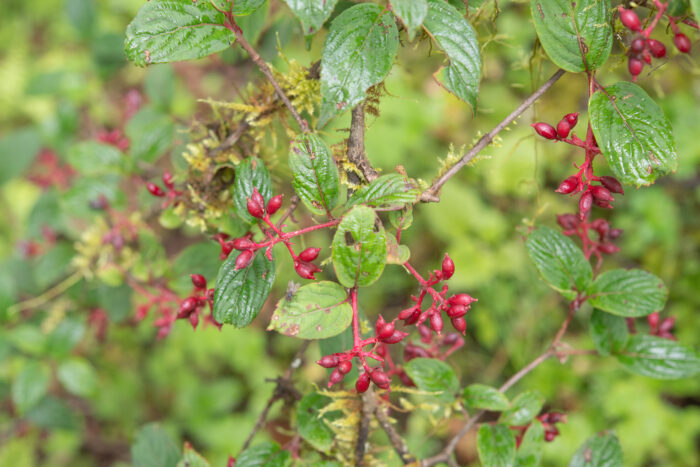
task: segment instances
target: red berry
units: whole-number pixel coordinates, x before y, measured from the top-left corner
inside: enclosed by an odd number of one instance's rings
[[[152,195],[157,197],[161,197],[165,196],[165,193],[163,189],[154,183],[148,182],[146,184],[147,189]]]
[[[253,258],[254,254],[252,250],[243,250],[238,256],[235,261],[235,270],[239,270],[247,267],[251,262]]]
[[[564,116],[564,119],[568,122],[572,129],[578,122],[578,117],[579,113],[577,112],[575,113],[570,113]]]
[[[642,53],[642,58],[644,62],[650,65],[652,62],[652,58],[650,53],[649,50],[645,49]]]
[[[389,322],[391,323],[387,323],[383,324],[377,333],[377,338],[382,341],[389,338],[393,335],[395,330],[395,326],[393,322]]]
[[[407,333],[399,331],[400,330],[395,330],[392,334],[392,335],[387,338],[383,339],[383,342],[389,344],[395,344],[399,342],[408,335]]]
[[[338,357],[335,355],[327,355],[322,357],[318,362],[317,360],[317,364],[325,368],[333,368],[337,366],[338,364]]]
[[[568,214],[557,215],[557,221],[562,228],[566,230],[570,230],[575,228],[579,223],[579,219],[573,214],[568,213]]]
[[[443,321],[442,316],[440,312],[436,312],[431,315],[430,320],[430,325],[433,330],[439,335],[441,332],[443,328]]]
[[[221,252],[220,259],[226,259],[234,248],[233,247],[233,243],[231,242],[226,242],[221,244]]]
[[[197,308],[198,302],[195,297],[187,297],[181,304],[178,313],[177,317],[181,319],[188,317],[191,313],[193,311]]]
[[[620,17],[622,24],[632,31],[641,31],[642,27],[641,22],[636,14],[631,10],[626,9],[620,5],[619,7]]]
[[[451,278],[455,271],[455,266],[453,260],[446,254],[443,260],[442,265],[442,276],[444,280]]]
[[[571,130],[571,126],[568,121],[564,118],[558,123],[556,128],[557,134],[559,138],[567,138]]]
[[[585,218],[591,210],[593,200],[593,196],[590,191],[586,191],[581,197],[579,201],[579,214],[581,218]]]
[[[628,69],[631,75],[635,77],[641,74],[644,65],[642,61],[637,58],[634,57],[630,57],[628,61]]]
[[[167,188],[172,189],[174,188],[173,178],[172,174],[168,171],[164,171],[162,178],[164,184]]]
[[[358,378],[355,387],[357,392],[360,393],[364,393],[369,387],[370,381],[370,377],[369,373],[365,372],[363,372]]]
[[[245,237],[240,237],[242,238],[237,238],[232,241],[232,247],[237,250],[241,251],[251,249],[255,247],[255,243],[250,240],[249,238]]]
[[[666,49],[664,44],[654,39],[648,39],[648,46],[651,53],[655,58],[663,58],[666,54]]]
[[[608,234],[609,238],[614,239],[618,238],[623,232],[623,229],[614,228],[610,230]]]
[[[624,194],[623,188],[621,184],[615,177],[607,176],[600,177],[600,181],[602,185],[613,193]]]
[[[467,312],[468,311],[467,307],[466,307],[462,305],[454,305],[447,309],[446,314],[451,318],[460,317],[464,316]]]
[[[190,274],[193,285],[197,288],[202,289],[206,289],[207,284],[206,280],[203,275],[197,274]]]
[[[349,373],[352,369],[352,362],[349,360],[344,360],[338,364],[338,369],[341,373],[345,374]]]
[[[405,324],[410,325],[415,323],[419,320],[421,316],[421,312],[420,309],[416,308],[417,309],[414,309],[410,317],[404,320]]]
[[[546,442],[550,442],[554,440],[556,436],[556,433],[549,431],[547,431],[544,438]]]
[[[571,176],[560,183],[559,187],[554,191],[562,194],[569,194],[573,193],[578,190],[579,183],[579,179],[575,176]]]
[[[272,198],[271,198],[267,205],[267,211],[268,215],[272,215],[281,207],[283,195],[278,195]]]
[[[379,387],[383,389],[387,389],[390,385],[391,381],[390,377],[380,368],[375,368],[370,375],[371,380]]]
[[[254,196],[247,199],[247,209],[251,216],[258,218],[264,218],[264,204],[256,201]],[[257,189],[255,189],[255,193],[257,193]]]
[[[452,305],[458,305],[469,306],[473,302],[479,301],[478,300],[465,293],[461,293],[453,296],[448,299],[448,302]]]
[[[632,41],[630,45],[630,51],[634,53],[634,54],[638,54],[642,52],[644,50],[645,46],[645,40],[641,38],[638,37],[633,40]]]
[[[612,254],[616,253],[620,251],[619,247],[611,243],[606,243],[599,245],[600,252],[601,251],[606,254]]]
[[[553,140],[557,138],[557,133],[555,129],[552,125],[543,122],[539,122],[531,125],[536,131],[539,135],[549,140]]]
[[[590,191],[594,198],[598,201],[603,203],[613,201],[614,199],[610,191],[606,188],[602,186],[598,185],[590,186]]]
[[[464,335],[466,331],[466,320],[462,317],[457,317],[455,318],[451,318],[451,322],[453,326],[456,330]]]
[[[328,386],[329,388],[335,384],[341,382],[344,378],[345,375],[336,368],[336,369],[332,371],[329,380]]]
[[[310,262],[315,260],[318,256],[321,249],[320,248],[316,248],[310,247],[301,252],[298,256],[299,259],[303,261]]]
[[[301,261],[295,261],[294,268],[298,275],[303,278],[308,279],[315,280],[315,273],[320,271],[320,269],[312,263]]]
[[[654,332],[655,332],[658,326],[659,322],[659,312],[654,312],[647,316],[647,321],[653,333]]]
[[[189,319],[190,323],[195,331],[199,321],[199,314],[197,313],[192,313],[191,315],[190,313]]]
[[[691,49],[691,42],[685,34],[681,33],[677,33],[674,37],[674,43],[678,50],[683,53],[689,53]]]

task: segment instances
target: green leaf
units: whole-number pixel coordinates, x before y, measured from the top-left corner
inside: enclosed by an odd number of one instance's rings
[[[106,311],[111,322],[118,323],[126,319],[133,310],[132,299],[133,290],[127,283],[117,287],[111,287],[101,282],[97,289],[97,297],[100,307]]]
[[[612,29],[610,24],[609,15],[610,6],[608,0],[579,0],[575,2],[564,0],[531,0],[531,11],[538,37],[544,49],[552,61],[558,66],[570,72],[592,71],[600,67],[606,60],[610,54],[612,45]]]
[[[587,291],[590,304],[595,307],[613,314],[625,317],[636,317],[645,316],[653,312],[662,310],[665,305],[668,294],[668,290],[660,279],[652,274],[638,269],[627,270],[621,269],[615,269],[604,273],[597,277]]]
[[[236,459],[236,467],[284,467],[290,464],[290,452],[281,450],[277,444],[272,442],[264,442],[250,447],[241,453]]]
[[[629,82],[619,82],[595,93],[589,100],[589,110],[590,122],[599,146],[615,176],[623,183],[638,185],[648,185],[654,182],[658,176],[675,171],[678,165],[677,153],[670,123],[660,108],[641,87]]]
[[[481,59],[479,46],[474,29],[459,11],[443,0],[428,0],[429,7],[427,16],[422,24],[449,58],[449,63],[438,71],[435,76],[444,87],[456,96],[470,105],[472,109],[476,109],[479,85],[481,74]]]
[[[75,395],[83,397],[87,397],[93,394],[97,385],[97,377],[94,369],[86,360],[76,357],[68,360],[60,364],[57,371],[57,376],[59,381],[67,391]]]
[[[527,429],[517,449],[514,465],[518,467],[535,467],[540,465],[541,461],[544,444],[544,429],[542,423],[538,420],[534,420]]]
[[[330,149],[323,140],[314,134],[301,134],[292,142],[289,154],[289,164],[294,176],[293,185],[296,192],[307,207],[314,213],[323,214],[330,211],[337,204],[339,193],[339,182],[338,169],[333,159]]]
[[[122,160],[122,152],[113,146],[100,143],[93,141],[78,143],[70,148],[67,155],[68,162],[80,173],[88,176],[109,173],[118,173]]]
[[[71,244],[67,242],[59,242],[45,254],[37,258],[34,272],[37,285],[40,289],[44,289],[58,281],[71,272],[71,263],[76,252]]]
[[[410,249],[405,245],[399,245],[397,241],[395,236],[391,235],[386,235],[387,249],[387,264],[395,264],[399,265],[404,264],[410,259]]]
[[[177,447],[169,434],[164,431],[158,424],[150,424],[141,428],[136,435],[134,442],[131,447],[132,466],[136,467],[176,467],[181,455]]]
[[[175,92],[175,87],[176,77],[172,66],[168,64],[162,64],[149,67],[148,72],[144,80],[144,89],[150,101],[156,109],[168,112],[170,110]]]
[[[683,16],[687,12],[690,5],[688,0],[670,0],[666,13],[668,16],[673,17]],[[696,12],[696,19],[698,16]]]
[[[592,339],[597,350],[601,355],[606,356],[624,349],[629,339],[629,333],[625,319],[619,316],[607,313],[597,308],[593,310],[590,320],[590,330]]]
[[[326,281],[321,281],[305,285],[297,290],[289,300],[286,296],[279,301],[267,329],[277,331],[288,336],[306,339],[321,339],[334,336],[344,331],[352,321],[352,306],[348,303],[346,290],[337,283]]]
[[[55,358],[62,358],[67,356],[70,352],[81,340],[85,332],[85,326],[82,321],[72,318],[64,318],[55,328],[48,337],[46,344],[46,353]]]
[[[50,396],[45,397],[36,405],[27,412],[26,418],[35,425],[41,428],[52,429],[74,430],[78,428],[79,424],[78,418],[68,405],[60,399]]]
[[[529,255],[544,280],[552,287],[568,299],[574,299],[577,291],[585,291],[592,279],[592,269],[582,252],[571,239],[548,227],[541,227],[528,235],[526,246]]]
[[[525,425],[531,421],[540,411],[545,401],[544,397],[538,391],[527,391],[518,395],[512,402],[512,407],[504,412],[501,417],[502,422],[512,426],[520,426]]]
[[[232,324],[236,327],[244,327],[250,324],[257,315],[269,294],[275,277],[275,266],[274,255],[272,261],[268,260],[264,252],[258,252],[249,266],[240,270],[235,270],[235,262],[236,258],[234,252],[230,255],[220,268],[215,288],[213,315],[218,323]]]
[[[333,117],[345,109],[354,107],[364,99],[366,90],[370,87],[383,81],[391,69],[398,47],[398,30],[390,12],[383,13],[381,8],[374,4],[365,3],[353,6],[342,12],[332,23],[326,39],[322,55],[321,85],[322,103],[321,115],[318,126],[322,127]]]
[[[319,31],[334,9],[338,0],[284,0],[294,14],[301,22],[302,31],[304,35],[311,35]]]
[[[494,388],[483,384],[472,384],[464,389],[463,396],[464,403],[467,408],[478,409],[484,409],[492,411],[503,411],[510,408],[510,403],[505,395]]]
[[[233,191],[235,212],[238,216],[249,224],[258,220],[249,214],[247,208],[247,200],[252,194],[255,187],[263,197],[266,203],[271,198],[272,192],[272,185],[269,173],[260,159],[256,158],[248,158],[243,161],[236,167],[236,171]]]
[[[321,410],[332,402],[331,398],[322,395],[314,392],[304,396],[297,407],[297,430],[300,436],[310,444],[315,449],[325,452],[329,451],[333,444],[335,437],[335,433],[328,425],[326,420],[331,421],[337,418],[342,414],[338,411],[325,412],[321,415]]]
[[[29,128],[25,128],[10,133],[6,133],[0,140],[0,185],[11,179],[20,175],[28,168],[41,148],[41,142],[38,133]]]
[[[19,412],[23,413],[35,406],[47,393],[50,380],[49,369],[45,366],[36,362],[30,362],[22,369],[13,382],[11,390],[11,395],[13,403]]]
[[[170,118],[165,114],[152,107],[148,106],[143,108],[132,117],[126,125],[125,132],[130,141],[129,152],[133,159],[146,162],[153,162],[159,157],[163,155],[172,145],[175,132],[174,126]]]
[[[392,0],[390,1],[393,13],[399,18],[406,28],[409,40],[413,40],[416,30],[421,26],[427,15],[428,11],[428,4],[427,0]]]
[[[266,0],[209,0],[217,5],[218,8],[227,11],[231,10],[233,14],[235,16],[242,16],[249,15],[256,11],[264,4]],[[233,1],[233,8],[231,9],[232,3]]]
[[[67,0],[65,3],[65,9],[68,20],[83,39],[89,39],[93,35],[97,22],[96,3],[90,0]]]
[[[690,0],[692,10],[696,19],[700,17],[700,0]]]
[[[477,448],[480,460],[484,467],[509,467],[514,465],[516,450],[516,445],[515,438],[510,428],[500,423],[492,426],[484,423],[479,429],[477,436]]]
[[[440,360],[429,358],[414,358],[404,365],[405,371],[418,388],[424,391],[435,393],[435,397],[445,402],[449,402],[454,400],[455,394],[459,388],[459,381],[453,369],[446,363]]]
[[[173,0],[150,0],[141,7],[133,21],[128,26],[126,32],[125,51],[127,58],[142,67],[149,64],[198,59],[228,48],[235,40],[234,33],[225,27],[225,16],[216,10],[209,1]],[[236,6],[243,9],[251,1],[237,0]],[[256,0],[256,3],[262,4],[263,0]]]
[[[353,194],[348,201],[346,206],[349,207],[362,204],[384,211],[390,211],[402,209],[405,205],[415,203],[420,193],[420,191],[412,180],[407,180],[402,176],[398,174],[388,174],[379,177],[369,184],[362,187]]]
[[[193,449],[189,443],[185,443],[182,459],[178,462],[177,467],[210,467],[210,463],[202,456],[195,450]]]
[[[606,434],[597,434],[589,438],[585,442],[574,455],[569,464],[569,467],[621,467],[623,463],[622,449],[616,436],[612,433]]]
[[[634,373],[659,379],[679,379],[693,376],[700,373],[700,356],[692,350],[672,340],[648,335],[635,334],[631,337],[627,346],[624,350],[616,355],[619,362],[628,370]]]
[[[181,294],[187,294],[192,288],[192,283],[190,274],[202,274],[209,282],[213,282],[217,274],[221,264],[219,258],[220,249],[218,244],[211,242],[201,242],[189,246],[181,251],[172,263],[173,288]]]
[[[372,208],[364,206],[357,206],[345,214],[339,225],[334,237],[332,247],[332,257],[334,269],[340,283],[346,287],[367,286],[377,281],[383,272],[386,261],[387,253],[386,237],[384,229]]]

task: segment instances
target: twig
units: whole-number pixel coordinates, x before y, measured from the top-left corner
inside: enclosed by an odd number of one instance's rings
[[[376,407],[375,395],[371,389],[368,389],[362,396],[361,401],[362,407],[355,452],[355,467],[363,467],[365,464],[364,459],[366,451],[367,442],[369,437],[370,426],[372,414]]]
[[[76,271],[65,279],[39,296],[17,303],[7,308],[7,314],[11,317],[20,312],[41,306],[49,302],[67,290],[82,279],[83,275],[80,271]]]
[[[412,463],[416,461],[415,457],[409,451],[402,437],[398,433],[389,420],[384,408],[379,405],[377,405],[374,413],[380,425],[386,433],[395,451],[399,456],[404,465]]]
[[[301,366],[301,360],[311,341],[305,340],[297,351],[290,364],[283,376],[276,379],[276,386],[271,397],[269,398],[265,407],[258,417],[254,426],[243,445],[240,452],[245,451],[248,447],[257,433],[263,426],[267,418],[268,413],[276,401],[284,398],[289,395],[292,376],[295,370]]]
[[[565,70],[560,69],[551,77],[537,90],[520,104],[516,109],[490,131],[481,137],[475,145],[457,162],[438,178],[434,180],[431,186],[422,193],[421,197],[421,201],[426,202],[435,202],[439,201],[438,194],[442,186],[462,168],[466,165],[480,152],[491,143],[496,135],[511,123],[519,116],[550,88],[560,78],[564,75]]]
[[[299,196],[295,193],[290,199],[290,205],[280,218],[277,223],[277,228],[281,228],[286,219],[290,217],[299,204],[300,200]]]
[[[366,180],[370,182],[377,178],[378,174],[369,161],[366,155],[365,146],[365,115],[364,104],[360,102],[352,111],[350,132],[347,145],[347,156],[349,161],[359,168]],[[351,178],[351,182],[358,184],[361,182],[355,173],[349,172],[347,177]]]

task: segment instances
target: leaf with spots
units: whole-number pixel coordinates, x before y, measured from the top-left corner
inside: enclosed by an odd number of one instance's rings
[[[652,274],[642,270],[636,269],[631,270],[615,269],[604,273],[597,277],[587,291],[591,305],[606,312],[625,317],[641,317],[660,310],[665,306],[668,290],[660,279]]]
[[[125,51],[127,58],[141,67],[150,64],[198,59],[223,50],[232,45],[235,39],[234,33],[225,27],[225,16],[216,10],[209,1],[192,2],[191,0],[150,0],[144,4],[126,30]]]
[[[236,254],[231,254],[220,268],[215,288],[213,315],[217,322],[224,324],[231,324],[238,328],[248,326],[258,314],[269,294],[275,277],[275,260],[270,261],[263,252],[258,252],[249,266],[241,269],[235,269]]]
[[[307,207],[316,214],[323,214],[335,207],[338,200],[340,186],[339,182],[338,169],[333,159],[330,149],[323,140],[314,134],[304,134],[299,136],[292,142],[289,155],[289,164],[293,174],[293,185],[296,192]]]
[[[623,463],[622,448],[616,436],[612,433],[602,433],[589,437],[574,455],[569,464],[569,467],[621,467]]]
[[[611,53],[613,33],[609,16],[610,6],[608,0],[531,0],[531,11],[538,37],[549,58],[559,67],[572,72],[592,71],[600,67],[607,59]]]
[[[371,285],[382,275],[387,259],[387,248],[385,231],[374,210],[366,206],[357,206],[345,214],[339,225],[334,237],[332,245],[332,258],[334,269],[340,283],[345,287],[366,286]]]
[[[321,28],[332,12],[337,4],[337,0],[284,0],[285,2],[300,21],[302,29],[304,35],[311,35],[317,33]]]
[[[675,171],[678,165],[678,158],[670,123],[660,108],[641,87],[629,82],[619,82],[595,93],[590,99],[589,104],[590,122],[599,147],[616,177],[622,182],[631,185],[650,185],[660,176]]]
[[[352,321],[352,308],[347,299],[347,292],[343,287],[336,283],[328,281],[321,281],[305,285],[300,288],[290,297],[282,298],[278,303],[267,329],[276,331],[289,336],[305,339],[322,339],[338,335],[346,329]]]

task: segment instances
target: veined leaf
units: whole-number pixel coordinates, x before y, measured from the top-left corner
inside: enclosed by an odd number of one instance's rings
[[[598,434],[591,437],[583,444],[575,454],[569,464],[569,467],[621,467],[623,464],[622,450],[619,442],[616,436],[611,432],[606,434]]]
[[[398,174],[388,174],[379,177],[369,184],[362,187],[351,196],[347,203],[348,207],[360,204],[364,204],[379,210],[385,211],[402,209],[405,205],[415,203],[421,192],[413,181],[404,179],[404,177]]]
[[[386,234],[373,209],[365,206],[357,206],[345,214],[339,225],[333,240],[332,253],[333,265],[339,281],[344,287],[367,286],[375,282],[383,272],[387,257]]]
[[[595,307],[613,314],[625,317],[636,317],[645,316],[655,311],[660,311],[665,305],[668,292],[661,279],[645,271],[637,269],[630,270],[616,269],[604,273],[597,277],[587,291],[591,305]]]
[[[510,403],[505,395],[494,388],[483,384],[472,384],[464,389],[463,396],[464,403],[467,408],[484,409],[494,411],[502,411],[510,408]]]
[[[311,35],[317,33],[321,28],[332,12],[337,4],[337,0],[284,0],[295,15],[301,21],[302,30],[304,35]]]
[[[428,13],[428,4],[427,0],[391,0],[392,11],[399,18],[406,28],[409,40],[413,40],[416,31],[422,24]]]
[[[636,334],[631,337],[626,348],[616,355],[619,362],[628,370],[635,373],[659,379],[676,379],[690,377],[700,373],[700,358],[697,353],[673,340],[648,335]]]
[[[289,164],[294,176],[293,185],[297,193],[308,208],[314,213],[321,214],[331,210],[337,204],[339,192],[339,181],[338,170],[330,150],[324,141],[314,134],[304,134],[299,136],[292,142],[289,157]]]
[[[454,400],[455,394],[459,388],[459,381],[453,369],[446,363],[440,360],[429,358],[414,358],[404,365],[405,371],[418,388],[424,391],[438,393],[434,396],[443,401],[448,402]]]
[[[500,423],[492,426],[488,424],[483,424],[479,429],[477,435],[477,448],[480,459],[484,467],[509,467],[513,466],[516,452],[516,443],[514,435],[508,426]]]
[[[247,199],[251,197],[255,187],[267,203],[272,195],[272,185],[269,173],[260,159],[256,158],[247,158],[236,167],[236,170],[233,193],[235,211],[238,216],[249,224],[258,221],[247,211]]]
[[[629,339],[629,333],[625,318],[611,314],[596,308],[593,311],[590,320],[590,331],[592,339],[597,350],[600,354],[606,356],[624,349]]]

